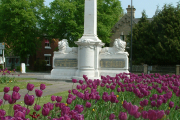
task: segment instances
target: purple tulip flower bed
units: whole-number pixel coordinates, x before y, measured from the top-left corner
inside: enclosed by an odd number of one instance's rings
[[[83,75],[84,81],[82,80],[77,81],[81,84],[76,86],[76,89],[69,90],[68,99],[67,97],[66,103],[61,103],[62,97],[51,95],[51,101],[47,103],[42,106],[39,105],[40,98],[42,94],[46,87],[43,83],[42,85],[41,83],[40,90],[37,89],[35,90],[37,98],[38,98],[34,107],[33,114],[29,114],[30,110],[27,108],[35,103],[34,99],[35,99],[34,95],[29,95],[29,91],[33,91],[34,85],[29,83],[27,86],[27,93],[24,97],[24,102],[26,107],[15,104],[17,100],[22,96],[18,92],[20,87],[14,86],[12,95],[8,95],[9,88],[7,87],[4,88],[4,104],[7,100],[9,103],[9,111],[3,111],[3,100],[0,100],[1,109],[0,112],[0,116],[1,120],[66,120],[107,120],[105,119],[116,120],[118,119],[123,120],[132,120],[136,119],[143,120],[145,119],[150,120],[176,120],[180,119],[179,98],[180,94],[180,90],[179,88],[180,84],[179,75],[161,75],[157,73],[153,74],[145,75],[142,72],[142,76],[130,73],[119,73],[115,77],[105,76],[101,76],[101,80],[98,79],[94,81],[90,79],[85,75]],[[77,82],[76,79],[72,79],[73,84]]]

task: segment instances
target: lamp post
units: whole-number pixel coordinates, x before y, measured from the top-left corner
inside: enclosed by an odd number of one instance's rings
[[[132,72],[132,0],[131,1],[131,45],[130,49],[131,47],[130,56],[130,72]]]

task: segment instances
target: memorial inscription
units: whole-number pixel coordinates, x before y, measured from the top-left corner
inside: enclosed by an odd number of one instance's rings
[[[124,68],[125,66],[125,60],[123,59],[101,59],[100,62],[100,67],[103,68]]]
[[[54,66],[57,67],[77,67],[77,59],[55,59],[54,62]]]

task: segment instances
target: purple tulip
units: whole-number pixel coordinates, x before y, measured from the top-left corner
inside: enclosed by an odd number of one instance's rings
[[[64,115],[69,113],[70,111],[70,107],[64,106],[63,107],[61,113],[61,115]]]
[[[9,105],[10,104],[14,104],[16,101],[14,98],[13,100],[11,96],[8,100]]]
[[[83,105],[78,105],[78,103],[75,107],[75,110],[79,113],[81,113],[84,109]]]
[[[14,111],[22,109],[22,106],[18,104],[17,104],[13,106]]]
[[[127,109],[127,110],[129,114],[134,116],[136,113],[137,111],[138,113],[138,109],[139,107],[135,105],[133,105],[130,103],[128,108]]]
[[[91,107],[91,103],[90,102],[86,102],[86,107],[89,108]]]
[[[101,96],[100,95],[96,95],[96,100],[99,100]]]
[[[103,87],[106,85],[103,83],[101,83],[100,86]]]
[[[18,86],[14,86],[13,89],[13,91],[18,92],[19,92],[20,88]]]
[[[60,103],[59,106],[59,107],[62,111],[62,108],[66,105],[64,103]]]
[[[80,85],[76,85],[78,86],[76,87],[78,90],[82,88],[81,87]]]
[[[112,84],[110,87],[111,90],[114,90],[115,88],[114,84],[113,86]]]
[[[162,99],[158,99],[157,102],[157,107],[161,106],[163,102]]]
[[[73,96],[73,95],[69,93],[68,96],[68,98],[72,98]]]
[[[3,97],[3,98],[5,101],[9,100],[9,99],[11,96],[9,94],[5,93]]]
[[[72,102],[72,98],[68,98],[66,102],[67,104],[71,104]]]
[[[55,101],[56,100],[56,96],[52,95],[51,98],[52,101]]]
[[[151,101],[151,106],[154,107],[156,106],[156,102],[155,101]]]
[[[4,100],[0,99],[0,107],[2,105],[3,101]]]
[[[171,110],[166,110],[165,113],[167,115],[169,115],[170,111]]]
[[[106,85],[107,90],[109,88],[111,87],[108,85]]]
[[[6,111],[1,109],[0,110],[0,118],[5,116],[6,115]]]
[[[30,106],[33,105],[34,101],[34,95],[30,95],[26,94],[24,97],[24,102],[25,104]]]
[[[4,87],[4,93],[8,93],[10,89],[10,87]]]
[[[78,91],[75,89],[73,89],[72,92],[75,96],[76,95]]]
[[[50,111],[50,109],[48,108],[44,108],[43,106],[42,113],[43,116],[48,116],[48,115]]]
[[[79,83],[82,85],[83,84],[83,80],[79,80]]]
[[[25,114],[23,112],[19,111],[15,113],[14,116],[14,117],[19,118],[17,117],[24,118],[25,118]]]
[[[84,115],[78,114],[77,113],[74,117],[74,120],[84,120]]]
[[[77,82],[77,79],[72,79],[72,82],[75,83]]]
[[[55,103],[55,107],[59,107],[60,103]]]
[[[18,92],[13,91],[12,96],[13,99],[15,100],[19,100],[21,96]]]
[[[174,102],[170,101],[169,103],[169,107],[172,108],[174,106]]]
[[[29,83],[27,85],[27,89],[28,91],[32,91],[34,89],[34,85]]]
[[[71,90],[68,90],[69,95],[71,92]]]
[[[41,97],[43,93],[43,91],[41,90],[36,89],[35,92],[37,97]]]
[[[148,119],[148,112],[146,111],[142,111],[142,113],[141,113],[143,118],[146,119]]]
[[[72,109],[69,113],[72,117],[72,119],[75,119],[75,115],[79,114],[78,113],[77,111],[73,110]]]
[[[153,110],[149,110],[148,113],[148,118],[151,120],[162,119],[164,115],[165,115],[164,110],[159,111],[157,110],[158,111]]]
[[[127,113],[125,112],[120,112],[119,116],[118,116],[120,120],[127,120]]]
[[[62,96],[57,96],[56,99],[57,102],[61,102],[62,98]]]
[[[111,115],[110,113],[109,120],[114,120],[115,116],[113,113]]]
[[[117,90],[117,92],[120,92],[121,90],[122,89],[118,87]]]
[[[40,86],[40,90],[44,90],[46,87],[46,85],[45,84],[41,84]]]
[[[35,111],[39,111],[41,108],[41,106],[36,104],[35,103],[34,109]]]
[[[157,94],[153,94],[152,97],[153,100],[155,100],[159,97],[158,96]]]

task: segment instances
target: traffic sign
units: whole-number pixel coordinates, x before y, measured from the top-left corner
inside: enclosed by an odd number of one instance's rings
[[[5,49],[5,45],[4,42],[2,43],[0,43],[0,49]]]

